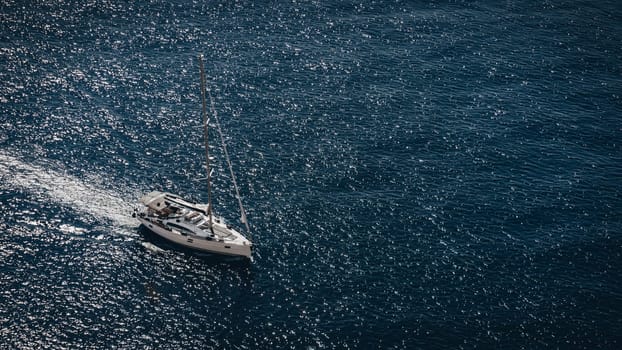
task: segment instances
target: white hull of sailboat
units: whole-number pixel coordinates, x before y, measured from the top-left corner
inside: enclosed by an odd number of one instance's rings
[[[183,235],[156,224],[142,217],[138,217],[139,221],[148,229],[159,236],[171,242],[194,250],[217,254],[233,256],[239,256],[249,258],[251,257],[251,244],[241,244],[237,242],[223,242],[215,240],[210,240],[197,236]]]
[[[206,108],[206,84],[202,56],[200,54],[199,58],[201,78],[201,94],[206,163],[208,201],[207,205],[189,202],[176,195],[158,191],[153,191],[143,196],[140,201],[146,207],[134,213],[145,227],[166,240],[188,248],[211,253],[251,258],[252,242],[232,227],[227,225],[223,219],[215,216],[212,211],[211,188],[211,175],[208,136],[209,119]],[[213,100],[210,93],[211,111],[216,123],[222,144],[223,152],[227,161],[231,178],[240,209],[240,220],[246,225],[246,231],[250,239],[250,230],[246,217],[226,146],[225,139],[219,123]]]

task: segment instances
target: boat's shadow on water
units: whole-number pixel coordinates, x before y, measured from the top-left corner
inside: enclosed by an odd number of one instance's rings
[[[229,267],[233,267],[243,269],[247,269],[251,267],[252,260],[244,257],[229,256],[217,254],[212,254],[204,252],[199,252],[170,242],[154,233],[143,225],[139,225],[138,232],[143,239],[142,245],[147,249],[148,249],[155,253],[163,253],[171,251],[181,253],[186,256],[195,258],[209,265],[221,265],[225,264]]]

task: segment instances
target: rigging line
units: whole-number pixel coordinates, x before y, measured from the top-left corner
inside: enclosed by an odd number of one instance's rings
[[[240,220],[245,224],[246,230],[249,237],[252,241],[251,236],[250,229],[242,202],[237,183],[233,170],[232,164],[229,156],[224,136],[221,127],[217,113],[215,107],[214,101],[210,89],[206,90],[210,100],[210,109],[216,123],[217,129],[218,130],[223,148],[224,155],[225,155],[236,194],[236,198],[238,202],[240,208],[241,216]]]

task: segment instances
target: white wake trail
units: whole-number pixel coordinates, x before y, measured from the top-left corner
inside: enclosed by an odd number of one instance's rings
[[[0,179],[4,182],[31,192],[42,194],[54,202],[66,205],[77,211],[110,221],[116,229],[138,227],[138,221],[131,217],[133,206],[119,194],[99,187],[82,179],[55,170],[47,169],[42,166],[25,163],[18,158],[0,152]]]

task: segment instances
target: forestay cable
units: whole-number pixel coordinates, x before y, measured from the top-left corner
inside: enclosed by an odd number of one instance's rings
[[[223,132],[222,131],[217,114],[213,98],[211,94],[211,91],[208,87],[207,91],[210,101],[210,107],[212,115],[214,118],[221,141],[224,153],[229,169],[233,184],[235,189],[236,195],[240,209],[241,214],[240,221],[245,224],[246,229],[249,236],[248,238],[252,240],[250,236],[250,230],[245,211],[243,206],[236,179],[234,174],[232,164],[228,152]]]

